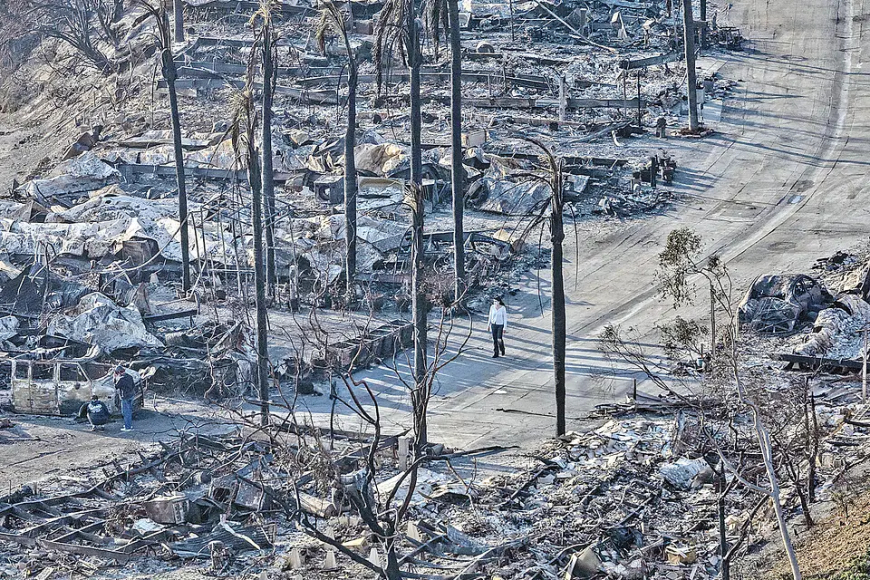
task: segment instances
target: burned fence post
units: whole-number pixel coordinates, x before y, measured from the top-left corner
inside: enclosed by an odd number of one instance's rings
[[[638,130],[642,127],[642,112],[641,89],[641,81],[642,69],[637,69],[637,117]]]

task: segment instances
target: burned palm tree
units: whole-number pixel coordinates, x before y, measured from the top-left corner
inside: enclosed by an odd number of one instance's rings
[[[346,255],[345,265],[346,281],[346,291],[348,302],[352,301],[354,294],[354,287],[356,268],[357,193],[358,189],[355,160],[356,101],[358,82],[358,68],[355,55],[349,40],[347,23],[344,16],[331,0],[321,0],[321,16],[316,35],[316,39],[321,52],[326,53],[326,39],[330,28],[341,38],[347,53],[348,78],[347,121],[345,140],[344,196]]]
[[[277,57],[275,50],[276,40],[273,27],[272,14],[272,0],[261,0],[259,7],[251,19],[250,24],[256,29],[259,22],[259,29],[263,79],[262,102],[262,127],[261,142],[262,191],[265,204],[266,271],[266,284],[269,295],[274,297],[277,289],[277,274],[275,259],[274,225],[276,213],[276,205],[275,201],[272,136],[272,109],[274,89],[277,78],[275,64]]]
[[[422,163],[420,73],[422,58],[420,46],[420,27],[417,21],[414,0],[386,0],[377,23],[374,58],[377,69],[377,81],[379,92],[383,84],[383,73],[396,51],[400,54],[410,73],[411,170],[405,201],[412,213],[411,242],[411,286],[414,329],[414,379],[417,384],[424,383],[427,372],[427,315],[428,307],[423,283],[424,255],[424,204],[422,184]],[[424,431],[416,433],[416,443],[419,449],[427,443],[427,435]],[[412,395],[412,405],[416,408],[424,404]],[[423,389],[414,389],[419,392]]]
[[[182,291],[186,293],[191,289],[189,243],[187,197],[179,110],[177,94],[175,83],[178,75],[171,49],[172,43],[168,17],[164,4],[156,7],[144,0],[140,0],[140,4],[154,17],[157,23],[159,48],[160,48],[162,74],[167,84],[170,108],[173,137],[174,158],[176,167],[176,178],[177,182],[182,266]]]
[[[552,345],[556,409],[556,435],[565,434],[566,426],[566,377],[565,373],[566,363],[566,311],[563,264],[564,220],[565,199],[562,160],[557,158],[541,143],[532,139],[526,139],[542,151],[547,165],[547,172],[545,176],[535,176],[546,184],[552,192],[546,204],[542,204],[538,213],[527,227],[523,237],[531,230],[547,221],[549,227],[552,250],[551,261],[552,295]]]
[[[684,38],[684,43],[687,72],[687,91],[689,110],[689,130],[695,134],[699,129],[696,77],[695,62],[695,53],[694,38],[695,34],[691,0],[683,0]]]
[[[440,39],[440,31],[443,29],[450,39],[451,63],[451,174],[452,206],[454,226],[453,238],[454,244],[454,293],[456,301],[461,301],[466,289],[465,269],[463,215],[464,205],[464,174],[462,143],[462,98],[461,93],[462,61],[458,0],[429,0],[426,5],[427,25],[431,32],[437,57]]]
[[[262,425],[268,425],[270,420],[269,389],[269,367],[267,337],[268,323],[267,318],[263,238],[262,179],[260,164],[260,155],[256,147],[257,114],[253,96],[253,76],[254,63],[253,54],[248,66],[247,82],[242,92],[238,95],[231,132],[233,147],[239,163],[244,159],[247,163],[249,184],[252,196],[251,204],[253,240],[256,319],[257,382]]]
[[[174,26],[175,42],[184,42],[185,38],[183,15],[183,0],[173,0]]]

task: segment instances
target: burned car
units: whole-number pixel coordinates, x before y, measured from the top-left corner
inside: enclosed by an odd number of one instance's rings
[[[828,307],[834,302],[834,298],[821,282],[801,273],[791,275],[765,275],[756,279],[739,305],[739,322],[742,327],[747,327],[762,333],[785,333],[792,332],[800,321],[813,322],[820,311]]]
[[[98,395],[108,406],[112,414],[120,413],[120,401],[115,388],[112,376],[112,365],[97,363],[90,359],[55,359],[43,360],[9,359],[6,363],[11,365],[10,381],[12,410],[17,413],[70,416],[77,414],[82,405],[91,400],[92,395]],[[141,408],[143,399],[143,382],[138,373],[128,370],[137,385],[138,393],[133,408]]]

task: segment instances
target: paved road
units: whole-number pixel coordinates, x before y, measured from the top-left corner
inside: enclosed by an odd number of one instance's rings
[[[656,256],[670,229],[688,224],[703,236],[708,250],[722,253],[741,292],[757,274],[806,270],[814,260],[865,241],[868,234],[868,152],[870,148],[870,84],[869,45],[861,43],[867,14],[864,0],[770,0],[766,2],[739,0],[718,21],[738,25],[752,42],[748,52],[725,55],[722,76],[741,81],[736,96],[725,103],[717,135],[699,142],[669,140],[666,147],[681,159],[677,188],[685,201],[666,215],[606,225],[588,224],[581,227],[577,261],[573,249],[566,251],[568,306],[568,416],[580,419],[597,403],[621,398],[631,386],[630,375],[613,367],[597,352],[595,338],[606,322],[636,327],[647,340],[655,323],[670,320],[675,313],[657,299],[653,276]],[[550,435],[554,430],[549,320],[538,308],[538,280],[530,273],[518,294],[507,301],[514,323],[506,334],[510,358],[492,361],[481,320],[468,347],[472,349],[441,372],[430,415],[431,439],[467,448],[490,443],[531,444]],[[406,394],[391,373],[376,369],[363,375],[377,389],[388,430],[409,425]],[[317,420],[323,420],[328,401],[324,397],[304,399]],[[340,418],[345,428],[353,428],[356,422],[346,413]],[[545,277],[540,283],[545,297],[549,291]]]

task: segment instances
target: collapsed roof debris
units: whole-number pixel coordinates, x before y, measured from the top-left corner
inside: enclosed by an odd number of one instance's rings
[[[841,252],[828,259],[820,260],[816,267],[820,272],[814,277],[807,274],[762,276],[754,282],[739,305],[740,324],[744,327],[763,334],[784,335],[789,337],[774,357],[787,363],[787,367],[836,369],[855,372],[863,367],[865,335],[870,327],[870,304],[865,300],[864,283],[869,262],[866,256],[862,258]]]
[[[811,277],[801,275],[781,275],[762,276],[754,282],[739,306],[740,322],[760,332],[791,332],[800,319],[813,320],[832,298],[826,288]]]
[[[139,311],[134,307],[121,308],[108,297],[99,293],[91,293],[86,296],[66,315],[57,316],[48,324],[47,333],[59,336],[63,336],[76,341],[96,346],[108,353],[123,349],[135,348],[158,347],[163,346],[162,342],[147,331]]]
[[[570,433],[542,445],[532,466],[503,467],[494,473],[479,472],[464,457],[482,457],[505,451],[500,447],[462,452],[442,448],[417,475],[408,521],[398,540],[402,561],[420,569],[460,571],[469,567],[506,578],[545,576],[593,577],[602,572],[616,578],[669,578],[674,573],[700,578],[716,578],[720,566],[717,497],[724,491],[730,495],[724,516],[728,534],[746,549],[764,537],[767,524],[753,520],[763,504],[751,490],[737,491],[730,473],[720,482],[721,464],[694,451],[705,447],[706,436],[692,410],[668,415],[665,400],[658,410],[642,414],[631,408],[586,433]],[[369,438],[336,431],[331,453],[315,442],[330,433],[292,428],[270,442],[230,432],[222,435],[185,434],[140,458],[116,463],[103,474],[50,480],[0,499],[0,540],[19,547],[9,561],[36,572],[50,565],[39,556],[43,550],[79,555],[78,563],[59,561],[95,572],[113,564],[162,573],[197,558],[214,571],[285,569],[316,576],[334,569],[359,574],[362,568],[328,544],[305,536],[299,517],[314,518],[330,538],[363,557],[384,558],[381,538],[370,535],[339,484],[352,487],[367,463]],[[820,495],[846,466],[862,459],[862,449],[845,443],[866,440],[867,423],[845,418],[841,410],[857,406],[857,393],[822,384],[815,388],[823,436],[818,474]],[[389,497],[404,502],[409,481],[396,453],[401,437],[384,437],[377,446],[379,465],[374,498],[382,507]],[[764,472],[747,470],[741,477],[764,480]],[[789,510],[798,511],[797,496],[789,491]],[[456,463],[451,470],[437,467],[444,459]],[[739,421],[730,427],[741,432],[749,426]],[[317,465],[332,462],[329,476]]]

